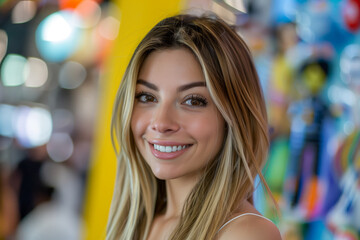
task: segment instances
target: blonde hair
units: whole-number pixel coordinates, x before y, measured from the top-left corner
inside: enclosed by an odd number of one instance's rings
[[[229,26],[221,20],[214,16],[203,16],[179,15],[162,20],[148,33],[138,46],[133,55],[124,75],[118,91],[112,119],[112,128],[113,144],[118,143],[118,165],[116,182],[107,230],[107,239],[146,239],[155,214],[164,209],[166,202],[165,184],[163,180],[156,179],[136,147],[130,127],[137,77],[142,64],[146,58],[151,52],[164,49],[185,48],[190,50],[199,62],[206,80],[206,84],[213,100],[226,122],[226,134],[224,138],[223,147],[215,159],[207,167],[205,172],[188,197],[183,209],[180,221],[169,239],[175,240],[194,239],[214,239],[219,228],[236,208],[240,200],[247,199],[251,200],[254,189],[254,178],[259,175],[267,189],[261,170],[265,162],[269,145],[266,109],[257,73],[249,49],[241,37]]]

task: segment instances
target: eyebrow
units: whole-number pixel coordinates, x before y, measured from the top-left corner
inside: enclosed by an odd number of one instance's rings
[[[177,88],[177,91],[180,92],[190,89],[194,87],[206,87],[206,82],[200,81],[198,82],[194,82],[187,84],[181,86]],[[153,90],[158,91],[159,91],[158,87],[155,85],[144,80],[140,79],[138,79],[137,82],[137,84],[140,84],[145,86]]]
[[[184,91],[190,89],[194,87],[206,87],[206,83],[204,82],[194,82],[192,83],[186,84],[179,87],[178,87],[177,91],[179,92]]]
[[[140,84],[145,86],[156,91],[157,91],[159,90],[157,86],[144,80],[140,79],[138,79],[137,82],[137,84]]]

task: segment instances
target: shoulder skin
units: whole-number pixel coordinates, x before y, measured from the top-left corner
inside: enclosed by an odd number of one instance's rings
[[[233,221],[223,228],[219,233],[218,240],[238,240],[242,239],[253,240],[282,240],[281,235],[278,229],[275,224],[267,220],[257,216],[248,215],[239,218]]]

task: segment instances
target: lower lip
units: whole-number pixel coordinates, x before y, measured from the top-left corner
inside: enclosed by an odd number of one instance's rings
[[[150,144],[150,146],[152,153],[155,157],[160,159],[167,160],[173,159],[178,157],[188,150],[191,146],[187,146],[187,147],[181,150],[173,152],[162,152],[155,149],[153,144]]]

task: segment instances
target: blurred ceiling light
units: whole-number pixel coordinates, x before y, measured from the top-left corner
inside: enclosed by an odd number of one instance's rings
[[[19,1],[13,9],[11,17],[14,24],[18,24],[27,22],[29,21],[35,16],[36,12],[36,5],[35,1],[29,1],[25,0],[27,1]]]
[[[26,106],[19,106],[18,109],[16,118],[15,127],[16,136],[19,142],[22,146],[30,148],[33,147],[40,146],[48,142],[50,138],[52,131],[52,120],[51,115],[48,110],[38,107],[31,108]]]
[[[83,83],[86,78],[87,73],[85,68],[79,63],[73,61],[69,61],[64,64],[61,68],[59,72],[59,84],[62,88],[69,89],[74,89],[78,87]]]
[[[8,54],[5,58],[1,68],[1,79],[3,83],[4,86],[17,86],[22,85],[25,81],[24,74],[25,66],[27,62],[26,58],[20,55],[14,54]]]
[[[36,44],[39,51],[43,58],[51,62],[60,62],[64,60],[70,56],[76,49],[78,45],[80,38],[80,30],[75,26],[78,26],[80,20],[77,15],[72,12],[68,11],[60,11],[52,14],[45,18],[39,25],[36,31]]]
[[[69,21],[67,20],[65,16],[59,13],[54,13],[44,20],[43,30],[41,36],[44,41],[52,42],[54,43],[61,42],[69,38],[73,30],[71,25]]]
[[[26,63],[25,70],[25,77],[26,75],[25,82],[25,86],[30,87],[40,87],[44,85],[48,78],[48,68],[45,62],[42,60],[38,58],[28,58],[27,65]]]
[[[67,133],[54,133],[51,138],[47,145],[47,149],[48,153],[52,160],[56,162],[61,162],[65,161],[70,158],[73,153],[74,149],[74,145],[72,140],[69,134]]]
[[[36,108],[32,108],[28,116],[28,118],[26,124],[26,128],[30,141],[31,142],[33,146],[39,146],[45,144],[50,138],[52,130],[52,119],[50,114],[49,111],[43,108],[35,107]]]
[[[13,122],[13,126],[12,126],[14,130],[15,136],[18,140],[21,146],[31,147],[29,146],[31,146],[27,136],[26,129],[26,125],[27,117],[29,113],[30,109],[30,107],[26,106],[18,106],[16,110],[16,113],[15,118]]]
[[[10,105],[4,104],[0,104],[0,135],[8,137],[13,137],[14,135],[12,124],[15,118],[16,108],[16,107]]]
[[[8,37],[5,31],[0,29],[0,64],[2,60],[6,54],[7,50],[8,42]]]
[[[118,35],[120,26],[120,21],[114,17],[110,16],[108,16],[100,22],[99,27],[99,32],[101,36],[109,40],[115,40]]]
[[[99,21],[101,16],[101,9],[98,3],[92,0],[84,0],[78,5],[74,11],[82,20],[82,21],[78,22],[80,23],[79,27],[88,28],[94,27]]]

